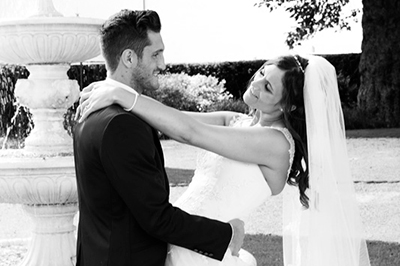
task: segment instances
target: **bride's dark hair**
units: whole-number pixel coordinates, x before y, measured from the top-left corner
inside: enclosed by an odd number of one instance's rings
[[[308,202],[309,200],[305,192],[309,185],[308,158],[307,137],[303,91],[305,74],[304,76],[304,72],[308,64],[308,60],[296,55],[285,55],[272,60],[268,60],[264,65],[276,65],[277,67],[285,72],[282,78],[283,87],[281,103],[283,114],[283,119],[285,126],[291,134],[295,143],[295,152],[293,162],[287,182],[290,185],[298,186],[300,194],[300,201],[304,207],[308,208],[309,206]]]
[[[305,75],[303,75],[308,64],[308,60],[296,55],[294,56],[284,56],[277,59],[274,63],[277,67],[286,72],[282,78],[283,88],[281,103],[283,110],[283,118],[285,126],[289,130],[293,137],[295,142],[295,153],[293,162],[287,182],[290,185],[297,185],[300,193],[300,200],[303,206],[307,208],[310,207],[308,203],[309,199],[305,193],[306,189],[309,188],[308,156],[306,123],[305,116],[305,112],[303,92]]]

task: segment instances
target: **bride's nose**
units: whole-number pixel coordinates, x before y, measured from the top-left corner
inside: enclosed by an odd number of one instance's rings
[[[254,90],[258,90],[260,89],[262,85],[261,82],[262,84],[262,79],[257,79],[259,80],[253,80],[251,83],[251,88],[252,86]]]

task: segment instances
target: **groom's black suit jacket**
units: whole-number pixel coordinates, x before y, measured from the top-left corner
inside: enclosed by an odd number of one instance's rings
[[[169,204],[169,184],[165,170],[163,154],[156,130],[133,114],[126,112],[118,106],[113,105],[90,115],[85,121],[76,125],[74,129],[74,152],[79,201],[79,217],[77,251],[77,266],[99,266],[103,265],[114,266],[164,266],[167,250],[167,243],[178,245],[218,260],[222,259],[232,236],[232,230],[229,224],[197,216],[193,216]]]

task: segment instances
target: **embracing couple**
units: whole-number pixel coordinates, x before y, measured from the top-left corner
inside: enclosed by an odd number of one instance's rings
[[[100,37],[102,52],[106,62],[107,80],[92,84],[83,90],[77,114],[79,122],[74,129],[74,150],[80,209],[77,250],[77,265],[82,266],[163,266],[199,266],[203,265],[246,266],[258,265],[255,258],[241,247],[244,236],[244,219],[271,196],[284,193],[283,225],[284,263],[292,266],[334,265],[359,266],[369,265],[368,254],[362,232],[348,164],[343,122],[334,67],[321,57],[288,55],[269,60],[254,74],[243,97],[252,112],[247,115],[229,111],[206,113],[182,112],[166,106],[141,94],[146,90],[156,90],[159,86],[157,75],[165,69],[164,46],[160,33],[161,23],[157,12],[123,10],[107,20],[102,27]],[[199,159],[195,174],[188,188],[173,206],[169,201],[169,182],[165,171],[163,154],[158,135],[158,130],[180,142],[196,146],[206,150]]]

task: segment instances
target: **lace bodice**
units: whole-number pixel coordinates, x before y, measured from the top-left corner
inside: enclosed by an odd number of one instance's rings
[[[260,205],[271,195],[271,191],[258,165],[249,163],[245,163],[229,159],[210,152],[203,152],[198,155],[197,167],[193,178],[188,188],[185,192],[174,205],[179,207],[190,213],[204,216],[223,221],[228,221],[234,218],[240,218],[245,220],[250,213]],[[284,134],[290,144],[289,155],[291,167],[294,154],[294,142],[292,137],[288,130],[284,128],[274,128]],[[242,116],[232,121],[230,126],[237,127],[243,127],[250,126],[252,118],[248,116]]]

